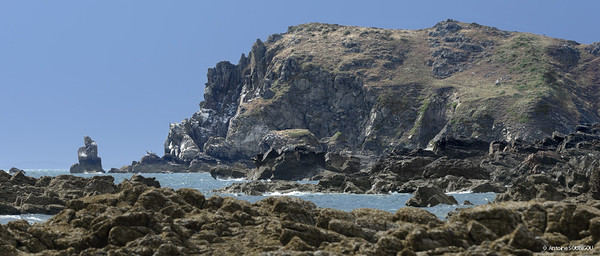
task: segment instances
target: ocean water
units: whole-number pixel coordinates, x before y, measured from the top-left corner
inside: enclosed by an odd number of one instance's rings
[[[219,194],[222,196],[230,196],[251,202],[252,203],[260,200],[268,196],[274,196],[283,195],[296,197],[313,202],[316,206],[331,208],[348,211],[359,208],[373,208],[388,211],[393,213],[401,207],[405,207],[405,202],[413,195],[404,193],[376,194],[313,193],[293,192],[284,194],[278,193],[273,193],[260,196],[253,196],[230,194]],[[211,191],[215,189],[224,187],[236,182],[245,182],[242,180],[215,180],[207,173],[180,173],[166,174],[158,173],[154,174],[146,173],[141,175],[148,177],[155,177],[160,183],[162,187],[169,187],[174,189],[185,188],[191,188],[199,190],[207,196],[215,195]],[[475,205],[486,204],[493,201],[496,195],[493,193],[448,193],[454,196],[460,205],[441,205],[423,208],[434,214],[441,219],[445,218],[448,212],[460,207],[473,207],[469,205],[463,205],[464,201],[468,200]],[[27,214],[23,215],[0,215],[0,223],[5,224],[10,221],[21,219],[27,220],[32,223],[42,222],[51,217],[50,215],[34,214]],[[68,170],[39,170],[25,170],[28,176],[38,178],[44,176],[56,176],[66,174],[70,174]],[[115,179],[115,183],[121,183],[124,179],[128,179],[134,174],[76,174],[76,176],[89,177],[96,175],[112,175]],[[316,181],[301,181],[304,183],[313,183]]]

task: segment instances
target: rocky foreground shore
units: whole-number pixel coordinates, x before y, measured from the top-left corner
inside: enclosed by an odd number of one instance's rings
[[[395,213],[372,209],[357,209],[350,212],[316,207],[313,203],[292,197],[270,197],[254,203],[227,197],[214,196],[207,198],[197,190],[158,188],[131,181],[125,181],[119,185],[119,192],[85,197],[69,201],[65,209],[44,223],[31,225],[24,221],[14,221],[0,227],[0,255],[21,255],[35,253],[42,255],[527,255],[556,252],[560,249],[572,249],[569,253],[586,255],[600,252],[600,201],[592,200],[584,204],[550,201],[507,202],[484,205],[453,211],[445,222],[426,211],[411,207],[401,208]]]

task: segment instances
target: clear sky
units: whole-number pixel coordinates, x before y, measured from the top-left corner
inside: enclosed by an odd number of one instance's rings
[[[600,41],[598,30],[600,1],[324,1],[155,1],[147,0],[33,1],[0,1],[0,169],[8,169],[13,166],[25,169],[52,168],[67,168],[77,161],[76,150],[83,145],[83,136],[88,135],[97,141],[104,168],[119,167],[137,160],[149,150],[162,155],[169,124],[186,118],[199,109],[198,104],[202,98],[207,69],[223,59],[236,63],[243,52],[247,54],[256,38],[264,40],[271,34],[285,32],[288,26],[311,22],[386,28],[415,29],[427,28],[449,18],[465,22],[474,22],[505,30],[528,32],[589,43]]]

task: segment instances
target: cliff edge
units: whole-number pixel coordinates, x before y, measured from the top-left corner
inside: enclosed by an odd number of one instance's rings
[[[397,148],[424,148],[445,137],[471,137],[486,141],[519,139],[529,141],[551,136],[553,131],[568,133],[578,124],[600,122],[600,43],[586,45],[571,41],[527,33],[502,31],[492,27],[447,20],[427,29],[407,30],[369,28],[313,23],[289,27],[287,33],[271,35],[264,43],[258,39],[247,56],[243,54],[237,64],[222,61],[208,71],[208,79],[200,109],[190,118],[171,125],[165,144],[165,158],[187,164],[204,159],[227,161],[247,160],[273,146],[280,146],[283,133],[286,141],[298,136],[316,138],[324,150],[336,152],[342,151],[363,154],[377,154]]]

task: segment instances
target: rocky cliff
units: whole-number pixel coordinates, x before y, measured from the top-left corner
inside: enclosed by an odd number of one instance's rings
[[[242,55],[237,65],[222,61],[208,71],[208,79],[200,109],[190,118],[172,125],[165,143],[165,158],[181,163],[190,163],[196,159],[217,159],[223,161],[249,159],[278,143],[276,134],[284,134],[285,140],[299,136],[315,138],[330,151],[350,151],[363,154],[378,153],[398,147],[423,148],[442,138],[465,136],[487,141],[519,139],[529,141],[549,136],[555,131],[569,133],[579,123],[600,121],[600,42],[589,45],[527,33],[501,31],[496,28],[447,20],[423,30],[399,30],[357,27],[312,23],[290,27],[286,33],[272,35],[264,42],[257,40],[248,55]]]

